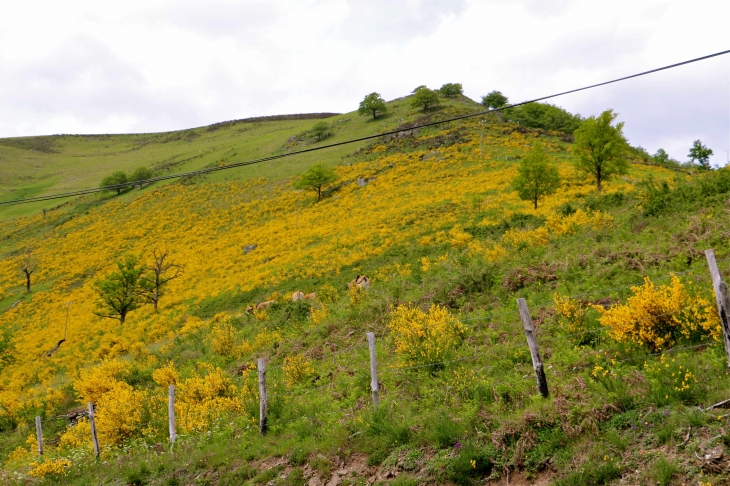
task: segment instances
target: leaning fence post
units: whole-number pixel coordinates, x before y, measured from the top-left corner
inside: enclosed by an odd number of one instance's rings
[[[538,390],[543,397],[548,397],[549,393],[545,374],[541,357],[539,351],[535,330],[525,298],[518,298],[517,301],[520,315],[532,358],[533,366],[536,376]]]
[[[94,449],[94,453],[97,458],[99,457],[99,441],[98,443],[97,433],[95,425],[94,412],[94,407],[92,402],[88,403],[89,418],[91,430],[93,445]]]
[[[169,421],[169,431],[171,446],[171,451],[173,447],[176,440],[176,435],[175,412],[174,406],[175,396],[175,389],[174,385],[170,385],[169,388],[168,411]]]
[[[373,332],[368,332],[367,337],[369,346],[371,379],[371,388],[374,407],[379,406],[379,387],[377,373],[377,365],[375,341],[375,337]]]
[[[35,420],[36,430],[38,450],[39,455],[43,455],[44,451],[43,450],[43,437],[42,430],[41,417],[36,415]]]
[[[707,249],[705,253],[711,276],[717,304],[718,313],[720,317],[726,354],[728,361],[728,366],[730,369],[730,298],[728,295],[728,287],[723,281],[718,267],[713,249]]]
[[[258,360],[258,376],[260,395],[260,433],[262,436],[266,434],[267,428],[267,419],[268,401],[266,385],[266,361],[263,357]]]

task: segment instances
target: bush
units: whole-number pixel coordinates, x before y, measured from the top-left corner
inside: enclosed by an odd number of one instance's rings
[[[438,90],[440,94],[445,97],[450,98],[458,96],[463,94],[463,88],[461,83],[446,83]]]
[[[331,128],[330,124],[326,122],[320,121],[315,124],[311,130],[312,136],[318,141],[328,137],[332,135]]]
[[[517,123],[524,126],[541,129],[558,131],[572,134],[579,128],[583,120],[580,115],[574,115],[563,109],[557,106],[545,103],[530,103],[530,104],[508,109],[504,111],[504,118],[509,121]]]
[[[126,173],[122,171],[116,171],[102,179],[100,186],[102,187],[110,187],[109,190],[116,190],[118,195],[121,194],[123,187],[111,187],[109,186],[115,186],[123,184],[126,184],[129,180]]]
[[[460,343],[466,331],[466,326],[456,317],[451,315],[447,308],[436,305],[432,305],[427,314],[413,305],[402,305],[393,310],[388,326],[394,341],[396,352],[405,356],[409,365],[419,365],[423,366],[433,364],[427,368],[434,370],[443,368],[442,361],[446,360],[451,353]]]
[[[601,306],[592,306],[602,314],[599,320],[601,325],[609,328],[608,334],[617,341],[632,342],[646,347],[652,352],[671,347],[679,340],[693,342],[702,337],[708,336],[718,340],[721,332],[720,322],[715,309],[714,299],[703,296],[696,292],[689,292],[677,276],[673,276],[670,284],[657,288],[649,278],[645,277],[644,285],[632,287],[633,295],[627,299],[626,303],[613,306],[607,310]]]
[[[154,175],[152,170],[146,167],[139,167],[130,174],[129,179],[130,182],[137,182],[145,180],[151,179]]]

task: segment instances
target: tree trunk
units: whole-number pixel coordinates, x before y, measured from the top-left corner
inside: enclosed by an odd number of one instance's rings
[[[318,194],[318,201],[321,200],[321,186],[317,188]]]
[[[116,189],[119,196],[121,193],[121,188],[118,188]]]
[[[602,187],[602,176],[600,168],[597,171],[597,192],[600,193],[601,193]]]
[[[120,312],[120,318],[119,316],[120,322],[120,324],[124,324],[124,323],[126,316],[127,311],[124,311]]]
[[[534,209],[537,210],[538,208],[538,198],[535,198],[533,202],[534,202]]]
[[[377,118],[376,114],[377,112],[378,111],[374,110],[372,112],[374,120]]]
[[[31,291],[31,274],[27,272],[25,272],[26,276],[26,288],[28,293],[32,292]]]

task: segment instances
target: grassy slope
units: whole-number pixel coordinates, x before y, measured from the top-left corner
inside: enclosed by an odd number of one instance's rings
[[[58,193],[96,187],[103,177],[116,170],[131,171],[140,166],[150,167],[160,174],[185,172],[215,165],[252,159],[316,145],[311,139],[302,142],[288,143],[289,139],[310,129],[318,120],[305,120],[262,121],[251,123],[227,123],[170,133],[127,135],[69,135],[0,139],[0,179],[3,185],[0,189],[0,201]],[[316,162],[334,165],[363,145],[363,143],[270,162],[208,176],[209,180],[243,180],[265,176],[269,178],[287,178],[299,173],[306,167]],[[326,118],[333,128],[333,135],[318,144],[332,143],[374,134],[419,117],[404,101],[390,102],[391,114],[375,120],[352,113]],[[58,205],[60,201],[53,201],[0,208],[0,219],[27,215]],[[461,111],[478,109],[479,105],[465,98],[458,101],[448,101],[445,106]]]
[[[1,225],[3,263],[9,263],[18,248],[33,242],[67,263],[46,271],[31,301],[3,319],[27,348],[16,356],[25,365],[5,368],[3,388],[11,385],[10,373],[26,372],[32,385],[21,392],[31,395],[49,386],[63,392],[50,404],[22,409],[12,425],[21,430],[2,435],[4,457],[28,435],[21,422],[39,412],[50,416],[71,407],[76,398],[67,383],[67,373],[102,356],[119,355],[134,365],[133,385],[155,396],[163,394],[150,378],[151,371],[170,359],[187,378],[204,362],[230,370],[265,354],[272,368],[271,434],[260,439],[251,425],[257,411],[256,394],[245,395],[245,415],[237,413],[229,426],[215,426],[209,434],[185,434],[174,457],[143,454],[141,445],[99,467],[77,456],[66,483],[240,484],[247,479],[260,485],[284,476],[277,484],[303,484],[298,477],[315,473],[326,480],[338,469],[347,470],[349,484],[361,484],[381,471],[395,471],[403,485],[423,482],[467,484],[517,471],[567,484],[646,484],[650,481],[698,481],[701,475],[693,453],[724,442],[723,420],[695,409],[726,397],[730,387],[720,346],[671,355],[699,378],[688,392],[674,390],[674,381],[656,377],[643,366],[657,361],[644,350],[614,342],[602,331],[583,343],[562,329],[553,317],[552,296],[555,291],[593,301],[624,299],[645,274],[664,284],[671,272],[688,272],[683,278],[708,288],[700,250],[713,246],[722,261],[730,252],[723,235],[728,216],[722,207],[708,203],[700,216],[685,211],[648,219],[634,195],[635,183],[648,176],[672,178],[671,172],[635,165],[628,178],[609,184],[609,192],[621,190],[629,197],[593,197],[591,186],[572,174],[569,163],[560,167],[569,184],[538,211],[537,217],[551,216],[563,204],[604,209],[616,219],[609,229],[581,228],[575,235],[551,235],[548,245],[508,244],[503,237],[506,222],[527,229],[544,224],[536,218],[515,220],[510,213],[532,211],[504,188],[516,163],[504,159],[522,153],[529,138],[507,134],[513,127],[490,122],[481,158],[475,130],[464,138],[452,137],[460,127],[422,132],[416,141],[391,141],[382,152],[364,152],[347,160],[356,164],[338,169],[347,184],[322,203],[302,201],[299,233],[292,233],[294,195],[275,180],[297,172],[314,160],[291,160],[262,186],[225,182],[223,174],[189,186],[174,185],[59,208],[44,222],[37,216]],[[165,304],[163,328],[148,311],[139,311],[126,331],[79,316],[75,335],[89,334],[59,351],[56,362],[25,360],[52,345],[66,298],[90,299],[90,278],[107,270],[99,261],[70,262],[73,252],[97,255],[101,260],[144,247],[144,239],[156,235],[154,225],[139,222],[137,215],[168,209],[160,223],[174,230],[168,241],[198,277],[177,288]],[[386,372],[405,363],[395,354],[387,326],[390,304],[447,305],[460,314],[468,329],[463,343],[451,357],[464,359],[433,373],[423,370]],[[297,289],[316,290],[328,283],[338,288],[360,271],[376,278],[367,298],[356,304],[343,292],[326,307],[330,315],[315,323],[307,319],[309,307],[280,303],[263,323],[238,313],[249,303]],[[513,304],[517,296],[527,297],[537,322],[552,395],[547,401],[535,396],[530,361]],[[271,266],[242,259],[229,266],[248,278],[229,281],[212,260],[233,256],[254,235],[264,251],[280,239],[293,255],[279,249]],[[383,405],[379,413],[370,413],[365,330],[378,333]],[[211,340],[212,316],[228,312],[239,340],[252,346],[228,356],[214,352]],[[315,376],[286,391],[280,366],[288,355],[302,355],[312,361]],[[144,440],[151,444],[164,441],[164,414],[147,409],[155,431]],[[547,136],[556,159],[569,162],[568,144]],[[125,351],[124,341],[138,339],[136,327],[146,335],[144,352]],[[181,333],[181,314],[202,317],[204,325]],[[2,309],[22,294],[4,278]],[[337,136],[346,138],[375,126],[353,117],[358,129],[343,128]],[[232,379],[242,391],[255,386],[255,375],[248,373]],[[448,234],[455,225],[469,231],[471,250],[456,241],[463,233]],[[503,244],[508,254],[492,259],[484,249]],[[215,248],[215,258],[182,253],[186,241],[194,254]],[[378,174],[362,190],[354,183],[358,176]],[[48,309],[48,314],[26,318],[24,309]],[[63,432],[62,422],[45,430],[47,438]],[[332,165],[354,149],[348,148],[325,160]],[[297,260],[323,265],[312,275]],[[595,365],[611,370],[612,375],[593,374]],[[213,290],[202,284],[218,279],[220,288]],[[329,261],[339,254],[352,255],[341,262]],[[694,430],[686,444],[681,444],[690,425]],[[383,126],[401,121],[394,114]],[[220,151],[205,164],[221,160]]]

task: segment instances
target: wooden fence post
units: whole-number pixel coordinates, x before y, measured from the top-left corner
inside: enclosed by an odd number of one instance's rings
[[[375,341],[375,337],[373,332],[368,332],[367,337],[369,346],[371,379],[371,388],[374,407],[379,406],[379,387],[377,375],[377,365]]]
[[[169,389],[168,409],[169,423],[169,431],[171,446],[171,451],[173,447],[176,440],[176,435],[175,412],[174,406],[175,396],[175,386],[170,384]]]
[[[518,298],[517,301],[520,315],[532,358],[533,366],[536,376],[538,390],[543,397],[548,397],[549,393],[545,374],[541,357],[539,351],[535,330],[525,298]]]
[[[263,357],[258,360],[258,376],[260,395],[260,433],[262,436],[266,434],[267,430],[267,422],[268,400],[266,385],[266,361]]]
[[[717,307],[723,333],[723,339],[728,360],[728,367],[730,368],[730,299],[728,295],[728,289],[727,284],[723,282],[716,260],[715,254],[713,249],[707,249],[705,253],[709,268],[715,293]]]
[[[94,412],[94,407],[92,402],[88,403],[89,418],[91,430],[94,452],[95,456],[98,458],[100,453],[99,448],[99,444],[97,436],[97,433],[95,425]]]
[[[36,430],[38,450],[39,455],[43,455],[44,451],[43,450],[43,437],[42,430],[41,417],[36,415],[35,420]]]

